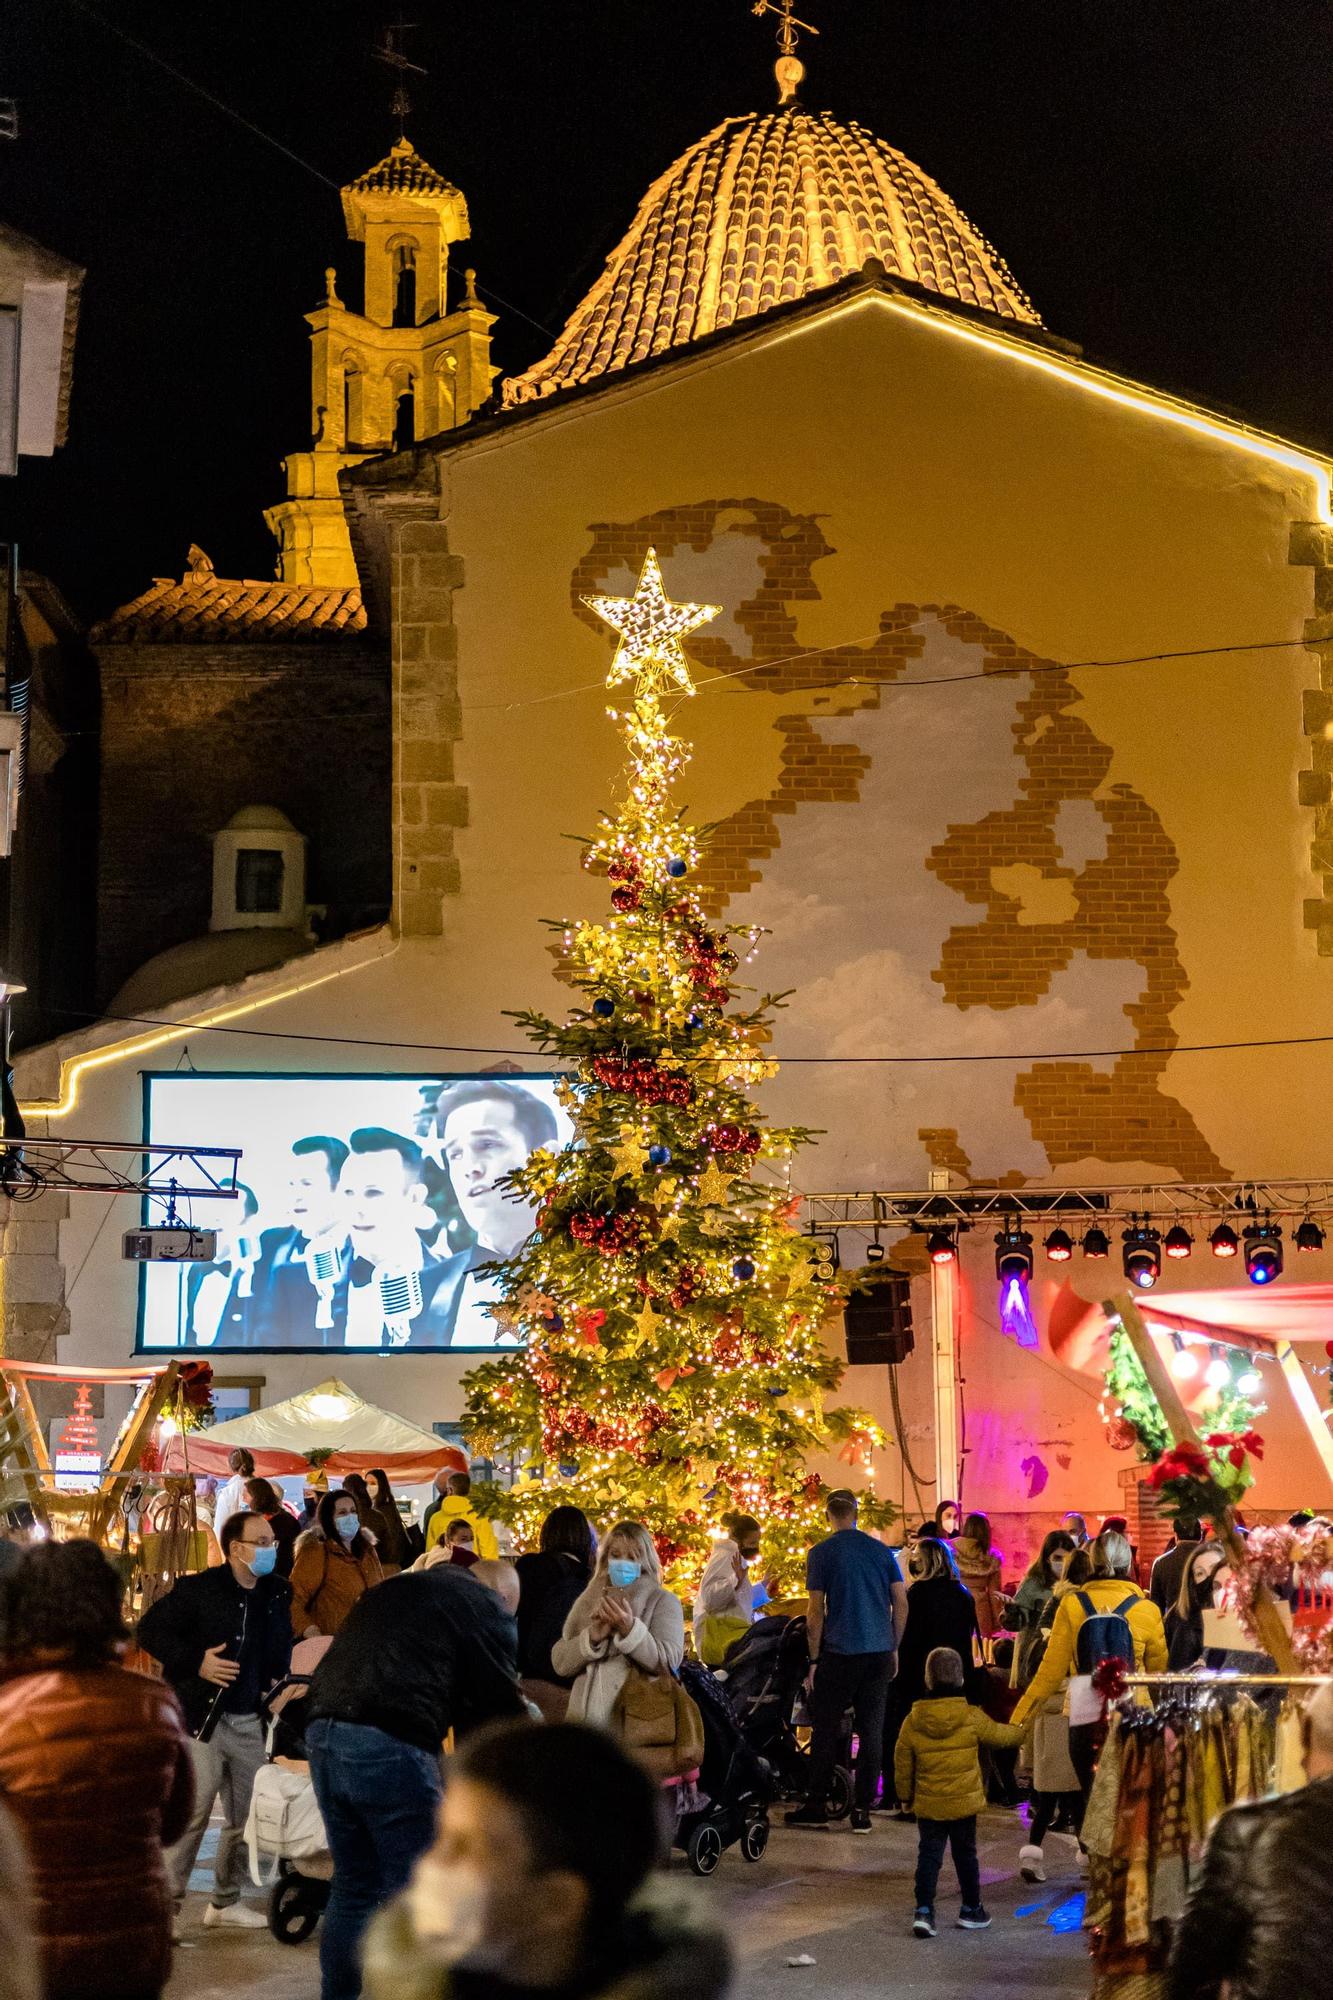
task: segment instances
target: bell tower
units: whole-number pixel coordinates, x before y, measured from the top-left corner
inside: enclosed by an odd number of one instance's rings
[[[326,299],[307,319],[312,331],[312,447],[286,457],[287,498],[264,513],[279,546],[277,575],[282,582],[352,588],[358,580],[337,479],[341,469],[463,424],[488,397],[497,371],[490,363],[490,333],[495,321],[477,298],[473,271],[463,273],[462,297],[449,310],[449,246],[469,238],[465,196],[420,157],[406,138],[399,138],[386,158],[341,191],[348,239],[363,246],[363,311],[352,311],[338,295],[335,270],[326,271]]]

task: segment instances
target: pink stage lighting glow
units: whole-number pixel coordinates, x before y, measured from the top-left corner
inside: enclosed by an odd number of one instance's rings
[[[1028,1285],[1020,1276],[1012,1276],[1005,1279],[1000,1288],[1000,1312],[1002,1331],[1022,1347],[1032,1349],[1039,1346],[1039,1335],[1032,1312]]]

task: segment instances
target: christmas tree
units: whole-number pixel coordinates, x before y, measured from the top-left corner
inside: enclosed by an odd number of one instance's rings
[[[662,702],[694,693],[682,639],[717,614],[715,606],[670,604],[651,549],[634,598],[586,600],[621,635],[608,685],[632,682],[631,706],[617,714],[630,753],[624,799],[585,853],[585,866],[610,880],[611,919],[556,926],[562,975],[580,997],[562,1023],[536,1012],[516,1016],[535,1044],[564,1070],[558,1093],[576,1128],[572,1147],[536,1152],[508,1185],[537,1209],[537,1231],[504,1270],[497,1321],[523,1344],[468,1376],[467,1431],[475,1451],[521,1463],[513,1490],[491,1487],[482,1499],[530,1547],[549,1508],[572,1502],[603,1528],[622,1516],[643,1519],[653,1531],[664,1563],[680,1580],[696,1573],[727,1511],[752,1512],[763,1524],[765,1571],[798,1585],[806,1548],[825,1531],[823,1482],[807,1460],[836,1453],[859,1485],[884,1434],[864,1413],[826,1405],[843,1369],[820,1341],[820,1326],[842,1299],[819,1274],[784,1169],[809,1132],[767,1127],[746,1091],[778,1070],[765,1054],[775,995],[746,1010],[736,1003],[736,975],[757,936],[711,927],[695,887],[702,843],[673,807],[672,787],[689,753],[669,732]],[[894,1511],[867,1494],[862,1519],[884,1524]]]
[[[82,1382],[78,1387],[74,1406],[63,1426],[56,1444],[56,1452],[97,1456],[100,1450],[95,1416],[92,1411],[90,1385]]]

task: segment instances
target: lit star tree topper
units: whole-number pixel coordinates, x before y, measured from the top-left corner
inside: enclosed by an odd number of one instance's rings
[[[720,614],[721,607],[703,604],[674,604],[667,598],[656,550],[649,547],[633,598],[588,596],[581,600],[618,633],[620,640],[607,682],[611,688],[633,679],[638,694],[669,692],[671,683],[686,696],[696,692],[681,641]]]
[[[629,751],[624,797],[585,853],[585,866],[610,881],[611,918],[556,925],[561,974],[576,995],[563,1020],[531,1012],[516,1017],[538,1047],[565,1070],[558,1090],[576,1129],[571,1146],[538,1150],[507,1184],[536,1210],[536,1232],[500,1269],[499,1325],[522,1342],[469,1374],[465,1423],[474,1452],[518,1465],[516,1484],[478,1493],[482,1507],[511,1523],[522,1546],[534,1548],[542,1520],[556,1504],[579,1505],[602,1532],[624,1517],[647,1523],[674,1584],[693,1586],[728,1511],[750,1512],[762,1523],[764,1571],[798,1587],[808,1545],[826,1531],[818,1456],[837,1461],[835,1481],[862,1485],[866,1524],[886,1524],[894,1510],[866,1487],[883,1434],[866,1414],[826,1405],[843,1372],[820,1330],[841,1300],[808,1256],[784,1166],[809,1133],[767,1126],[746,1091],[777,1072],[764,1050],[775,1000],[737,1005],[736,977],[759,934],[713,927],[696,885],[702,846],[672,800],[688,751],[668,731],[660,697],[694,692],[682,641],[718,613],[714,606],[672,603],[650,550],[633,597],[584,600],[620,635],[609,684],[633,683],[631,707],[617,714]]]

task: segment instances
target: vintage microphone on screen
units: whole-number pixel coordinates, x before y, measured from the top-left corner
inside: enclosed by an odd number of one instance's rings
[[[241,1235],[237,1240],[237,1255],[236,1259],[239,1281],[237,1287],[237,1298],[249,1299],[253,1294],[253,1282],[255,1269],[261,1254],[261,1246],[257,1238]]]
[[[413,1321],[422,1310],[423,1300],[420,1268],[380,1268],[377,1276],[385,1331],[391,1347],[401,1347],[409,1341]]]
[[[341,1255],[340,1244],[327,1240],[311,1239],[302,1254],[309,1280],[317,1295],[316,1330],[325,1331],[333,1329],[334,1321],[332,1307],[335,1287],[340,1273]]]

